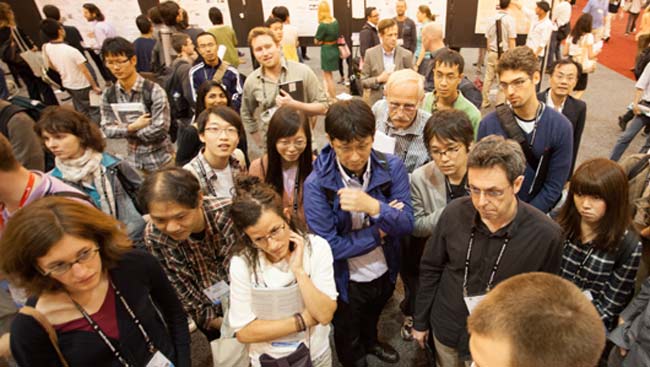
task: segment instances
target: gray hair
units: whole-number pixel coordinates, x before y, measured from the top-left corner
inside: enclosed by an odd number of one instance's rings
[[[503,138],[505,137],[494,135],[490,135],[477,142],[470,151],[467,162],[468,168],[491,168],[497,165],[504,169],[510,184],[514,183],[515,179],[524,174],[526,166],[526,159],[522,150],[519,144],[513,140]]]
[[[385,86],[386,95],[388,95],[390,90],[393,85],[400,85],[404,83],[413,82],[417,83],[418,93],[418,103],[424,96],[424,78],[422,75],[411,69],[402,69],[391,73],[388,79]]]

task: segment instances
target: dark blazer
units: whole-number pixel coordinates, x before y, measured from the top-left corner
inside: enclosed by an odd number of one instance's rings
[[[584,130],[586,118],[586,109],[587,111],[586,103],[569,95],[565,102],[561,112],[571,123],[573,127],[573,148],[572,163],[570,172],[573,173],[582,135]],[[539,101],[546,103],[549,91],[549,88],[537,95]]]
[[[383,49],[381,44],[367,50],[361,73],[361,80],[363,87],[370,90],[369,99],[368,103],[372,107],[374,103],[383,97],[383,91],[384,83],[377,82],[377,77],[385,70],[383,58]],[[397,46],[395,51],[394,60],[395,66],[394,71],[413,67],[413,54],[404,48]]]
[[[362,27],[359,34],[360,49],[360,53],[361,59],[365,57],[366,50],[380,44],[380,41],[377,29],[366,22]]]

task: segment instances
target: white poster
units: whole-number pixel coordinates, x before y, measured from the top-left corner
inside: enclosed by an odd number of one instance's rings
[[[174,0],[184,9],[187,11],[190,25],[202,28],[202,29],[207,30],[213,26],[209,18],[209,9],[212,7],[216,7],[222,12],[224,24],[228,25],[232,25],[231,17],[228,0]]]
[[[297,27],[299,36],[309,37],[313,37],[316,33],[318,25],[318,6],[321,0],[302,0],[293,2],[290,4],[285,0],[262,0],[263,10],[265,20],[269,17],[273,8],[281,5],[286,6],[289,10],[291,24]],[[328,0],[332,14],[333,16],[333,11],[332,0]]]
[[[417,23],[416,15],[418,11],[418,7],[421,5],[426,5],[430,8],[431,12],[435,17],[437,23],[441,24],[444,32],[446,25],[447,0],[406,0],[407,6],[407,10],[406,15]],[[379,12],[380,19],[388,18],[392,18],[396,16],[395,5],[397,0],[366,0],[366,7],[376,7]]]
[[[477,8],[478,7],[475,29],[475,33],[480,34],[484,34],[497,12],[498,0],[478,0]],[[511,13],[515,18],[518,34],[527,34],[530,26],[530,14],[533,14],[536,6],[536,0],[519,0],[523,7],[528,10],[518,9],[511,10]]]
[[[135,19],[141,12],[138,1],[134,0],[93,0],[92,2],[100,9],[106,20],[114,26],[118,35],[132,41],[139,37],[140,33],[136,26]],[[87,21],[83,16],[83,4],[89,2],[88,0],[35,0],[36,5],[41,12],[43,5],[54,5],[58,7],[61,13],[63,24],[78,27],[86,46],[92,46],[94,40],[89,36],[93,31],[92,24]]]

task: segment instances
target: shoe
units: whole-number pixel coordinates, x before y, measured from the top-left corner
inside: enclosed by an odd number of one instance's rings
[[[627,122],[625,120],[623,117],[624,116],[619,116],[618,119],[618,124],[621,130],[621,131],[625,131]]]
[[[399,353],[390,345],[385,343],[377,342],[374,346],[368,348],[367,353],[373,355],[382,361],[388,363],[397,363],[399,360]]]
[[[402,339],[406,341],[412,341],[413,339],[411,332],[412,332],[413,324],[413,317],[411,316],[405,316],[400,332]]]
[[[304,55],[303,58],[305,60],[311,60],[311,58],[306,55]]]

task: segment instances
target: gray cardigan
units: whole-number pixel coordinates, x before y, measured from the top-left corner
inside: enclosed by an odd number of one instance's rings
[[[433,160],[415,170],[411,175],[410,182],[413,208],[415,221],[414,228],[412,235],[416,237],[427,237],[431,236],[440,216],[446,205],[446,193],[444,177]]]
[[[650,278],[646,278],[641,290],[619,316],[626,322],[622,325],[620,325],[607,337],[617,345],[629,351],[622,363],[623,367],[650,366]]]

